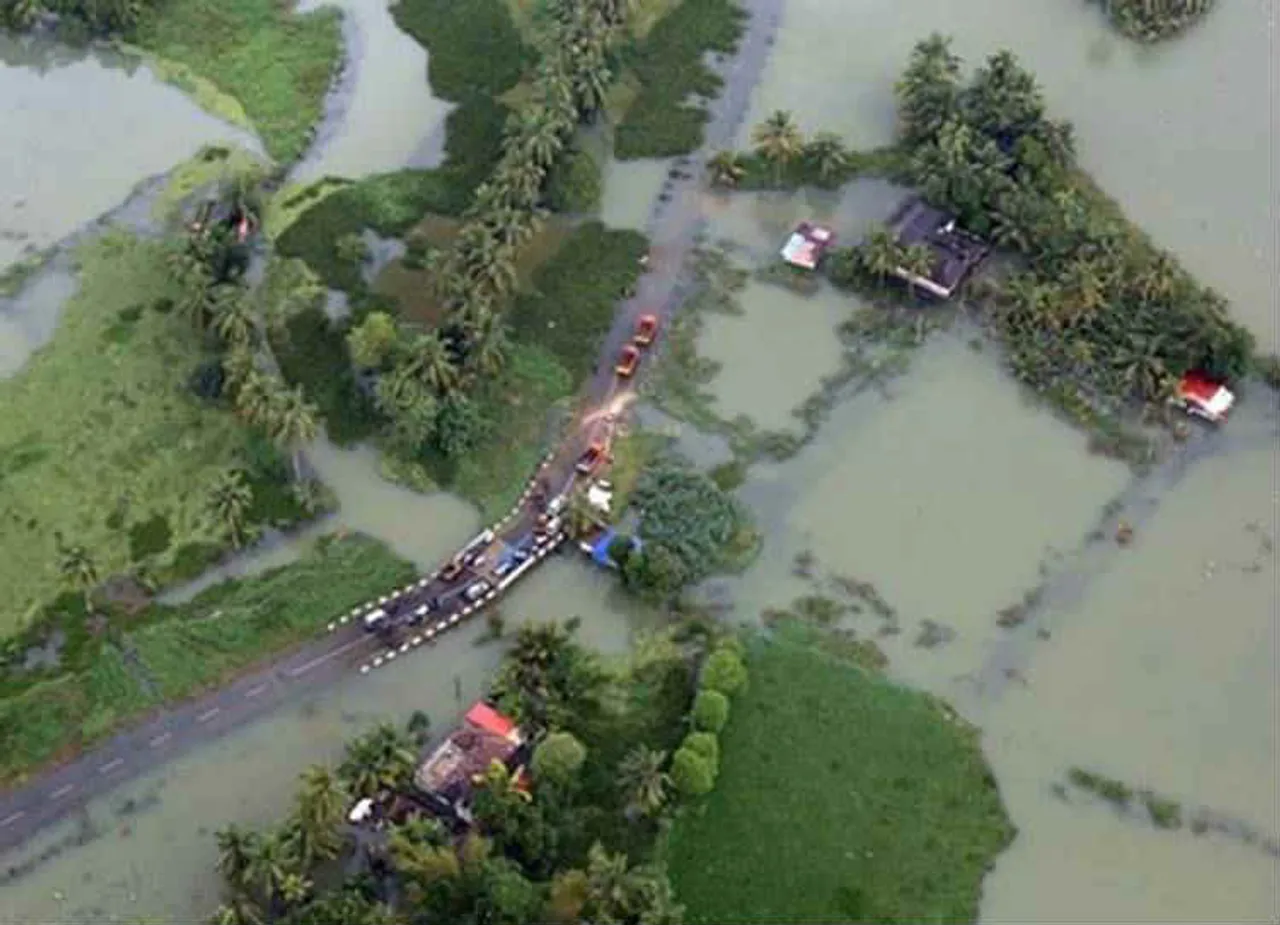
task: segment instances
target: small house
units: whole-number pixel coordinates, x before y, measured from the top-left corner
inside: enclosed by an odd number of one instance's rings
[[[515,722],[484,702],[477,702],[467,712],[461,725],[421,763],[414,776],[415,787],[439,814],[468,824],[472,822],[470,807],[474,789],[495,760],[522,779],[529,748],[525,735]]]
[[[890,220],[889,227],[902,246],[923,245],[933,253],[934,260],[928,276],[921,276],[900,267],[894,270],[894,275],[915,287],[940,299],[949,299],[964,280],[987,256],[991,248],[984,240],[957,227],[956,218],[931,206],[920,197],[913,197],[904,203]]]
[[[783,259],[788,265],[807,270],[815,270],[825,253],[835,243],[835,234],[831,229],[806,221],[799,224],[787,240],[780,252]]]

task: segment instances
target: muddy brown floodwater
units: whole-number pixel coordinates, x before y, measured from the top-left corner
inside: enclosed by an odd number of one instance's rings
[[[1277,537],[1277,412],[1273,396],[1255,391],[1221,435],[1198,442],[1143,484],[1118,464],[1087,454],[1084,438],[1020,394],[990,346],[977,351],[960,329],[932,336],[901,376],[838,406],[813,443],[786,463],[754,466],[741,490],[769,537],[761,559],[743,576],[714,583],[739,620],[807,593],[839,594],[833,575],[873,584],[895,616],[853,615],[848,624],[881,642],[897,679],[948,697],[977,723],[1020,835],[986,881],[982,918],[989,922],[1262,922],[1277,917],[1277,859],[1235,837],[1160,830],[1058,786],[1076,765],[1227,815],[1264,836],[1277,837],[1277,729],[1280,723],[1275,547]],[[1085,163],[1139,223],[1226,295],[1263,343],[1276,346],[1276,165],[1268,66],[1275,14],[1267,0],[1222,3],[1200,29],[1161,49],[1137,49],[1111,35],[1092,6],[1067,0],[918,0],[914,3],[791,0],[747,126],[775,107],[793,110],[806,130],[836,129],[859,146],[887,142],[892,128],[891,86],[914,40],[934,29],[950,33],[969,60],[1008,45],[1040,75],[1054,110],[1076,121]],[[473,644],[476,627],[445,638],[437,649],[345,683],[167,765],[0,860],[0,922],[198,920],[217,902],[212,831],[227,822],[267,823],[280,814],[304,765],[335,757],[342,741],[371,719],[423,709],[442,727],[483,687],[501,649]],[[708,318],[700,349],[723,365],[713,389],[719,414],[749,413],[765,428],[787,424],[787,411],[840,363],[832,328],[860,305],[826,290],[806,299],[755,282],[742,294],[743,314]],[[304,172],[362,172],[420,156],[445,108],[410,87],[421,123],[378,128],[386,114],[405,115],[372,90],[414,78],[421,52],[386,32],[382,0],[348,0],[342,6],[392,60],[352,79]],[[372,453],[316,446],[310,456],[344,503],[336,521],[374,533],[423,566],[435,563],[478,525],[476,512],[452,497],[411,495],[380,480]],[[743,260],[770,256],[792,222],[809,215],[833,222],[847,240],[890,212],[899,190],[862,182],[838,194],[705,197],[710,237],[731,239]],[[559,558],[532,575],[502,607],[513,618],[585,617],[585,638],[615,652],[653,618],[617,599],[609,576]],[[31,174],[15,195],[46,203],[20,227],[36,241],[51,240],[118,201],[136,178],[164,169],[204,139],[199,113],[164,118],[159,109],[148,124],[169,125],[168,148],[75,196],[29,193],[54,182]],[[668,163],[609,164],[602,216],[616,227],[645,227]],[[33,121],[17,145],[5,132],[0,158],[79,162],[75,137]],[[100,64],[80,62],[118,112],[163,89],[145,77],[103,77]],[[1115,498],[1144,504],[1130,546],[1089,539]],[[67,68],[43,75],[0,68],[0,89],[66,95]],[[1001,629],[996,616],[1047,579],[1050,590],[1022,627]],[[288,541],[232,566],[238,572],[289,560]],[[723,458],[723,445],[685,431],[684,443],[706,460]],[[812,553],[812,579],[794,575],[796,555]],[[916,646],[927,620],[947,643]]]

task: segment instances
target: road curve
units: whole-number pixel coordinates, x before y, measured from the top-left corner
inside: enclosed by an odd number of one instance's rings
[[[100,747],[43,774],[0,797],[0,853],[13,848],[91,799],[151,770],[196,745],[248,723],[288,701],[327,686],[356,670],[366,671],[431,640],[467,618],[506,587],[492,579],[494,565],[511,549],[525,550],[529,569],[563,542],[563,534],[537,541],[532,534],[539,511],[538,483],[549,496],[571,489],[578,456],[613,423],[597,412],[609,406],[622,390],[613,372],[614,357],[632,335],[641,313],[656,313],[664,330],[683,298],[685,259],[703,225],[701,156],[678,159],[682,175],[667,182],[654,206],[647,229],[652,245],[650,261],[633,297],[621,304],[601,348],[599,366],[584,390],[582,408],[560,445],[547,457],[515,508],[494,530],[483,560],[448,582],[435,573],[334,619],[329,634],[207,696],[162,711]],[[738,0],[751,15],[736,56],[725,63],[723,92],[710,106],[706,148],[729,147],[747,114],[749,98],[765,66],[785,0]],[[430,602],[435,607],[392,648],[362,629],[362,616],[375,606],[400,614],[414,612]],[[466,599],[466,589],[482,578],[490,580],[494,587],[475,600]],[[509,585],[519,570],[503,579]]]

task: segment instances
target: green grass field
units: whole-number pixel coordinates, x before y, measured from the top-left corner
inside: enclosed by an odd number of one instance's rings
[[[754,642],[749,654],[750,688],[736,699],[722,739],[721,773],[704,806],[678,819],[669,846],[671,876],[689,923],[803,922],[946,923],[975,921],[983,875],[1014,834],[973,730],[954,720],[935,702],[819,652],[795,638]]]
[[[0,784],[16,783],[44,763],[95,744],[154,707],[195,694],[322,631],[328,619],[392,586],[406,582],[415,570],[375,540],[355,535],[339,539],[322,539],[296,563],[246,579],[220,583],[184,605],[169,607],[154,605],[132,619],[114,619],[92,646],[81,646],[78,669],[58,675],[0,700]],[[134,645],[138,658],[136,665],[127,664],[118,642]]]
[[[242,457],[251,436],[229,412],[198,402],[187,389],[187,378],[203,358],[199,339],[181,316],[161,310],[176,293],[165,268],[163,247],[120,233],[107,233],[79,250],[80,289],[65,305],[55,337],[13,378],[0,382],[0,580],[6,592],[0,611],[0,636],[9,635],[60,591],[56,533],[87,548],[102,578],[139,564],[131,551],[130,528],[159,514],[168,522],[172,549],[209,536],[204,526],[205,490],[218,473]]]
[[[266,0],[169,0],[143,19],[132,41],[164,61],[170,61],[238,102],[272,158],[285,163],[299,159],[309,142],[313,128],[323,116],[325,98],[342,56],[339,13],[328,8],[300,16],[290,11],[290,5]],[[170,74],[180,86],[186,81]]]

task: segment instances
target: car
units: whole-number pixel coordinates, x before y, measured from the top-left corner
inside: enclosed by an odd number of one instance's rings
[[[474,602],[482,597],[491,590],[492,586],[487,580],[481,579],[466,588],[464,594],[468,601]]]
[[[441,570],[439,574],[440,581],[451,582],[457,579],[461,574],[464,568],[464,563],[456,558],[446,564]]]
[[[1235,396],[1222,382],[1201,372],[1188,372],[1179,382],[1171,399],[1172,403],[1188,414],[1216,424],[1225,420],[1234,404]]]
[[[627,378],[633,375],[637,369],[640,358],[640,351],[638,347],[630,343],[621,348],[615,368],[616,374],[620,377]]]
[[[653,314],[645,314],[639,318],[633,338],[633,343],[640,347],[646,347],[652,344],[656,337],[659,325],[658,317]]]
[[[595,441],[587,448],[579,458],[575,470],[580,474],[588,476],[593,474],[608,462],[609,458],[606,445],[603,441]]]

